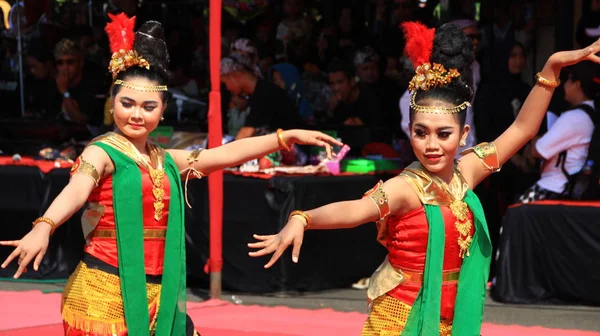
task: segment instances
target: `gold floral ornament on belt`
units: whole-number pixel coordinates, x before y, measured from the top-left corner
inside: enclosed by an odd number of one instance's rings
[[[187,191],[188,181],[190,177],[194,177],[200,179],[205,176],[202,172],[196,170],[194,166],[197,161],[198,163],[201,152],[205,149],[197,149],[192,151],[189,155],[187,159],[189,167],[179,172],[181,176],[185,175],[185,187],[184,185],[185,193],[185,201],[189,208],[192,208],[188,200]]]

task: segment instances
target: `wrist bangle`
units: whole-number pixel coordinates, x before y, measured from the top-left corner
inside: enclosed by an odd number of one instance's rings
[[[38,217],[32,224],[32,228],[34,227],[38,224],[43,222],[49,224],[51,227],[50,235],[52,235],[56,228],[56,224],[55,223],[52,219],[45,217]]]
[[[286,151],[290,151],[291,149],[288,144],[287,144],[283,138],[283,131],[282,129],[278,129],[276,133],[276,134],[280,148],[282,148],[286,150]]]
[[[536,75],[536,82],[542,86],[553,89],[559,86],[561,82],[560,79],[555,81],[552,81],[547,79],[542,76],[540,72],[539,71]]]
[[[291,212],[288,218],[288,220],[292,219],[292,217],[297,216],[301,217],[304,219],[303,223],[306,231],[307,230],[311,227],[311,219],[309,215],[305,212],[300,210],[296,210],[292,212]]]

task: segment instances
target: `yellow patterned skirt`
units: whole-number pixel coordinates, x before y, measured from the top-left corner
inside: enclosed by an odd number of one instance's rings
[[[122,335],[127,334],[119,276],[111,274],[95,268],[88,268],[84,262],[80,262],[74,273],[70,277],[63,292],[62,301],[62,317],[65,325],[66,335],[92,334],[97,335]],[[153,322],[149,327],[153,331],[158,308],[161,285],[147,283],[148,308]]]
[[[383,336],[392,335],[396,336],[400,335],[406,324],[411,308],[412,307],[389,295],[385,294],[375,299],[373,302],[372,308],[369,314],[362,331],[362,336]],[[452,321],[442,321],[440,324],[440,336],[451,336],[452,326]]]

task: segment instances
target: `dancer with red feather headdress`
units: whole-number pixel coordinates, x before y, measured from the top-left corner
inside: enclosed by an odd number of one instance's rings
[[[298,261],[305,228],[328,229],[352,228],[375,220],[378,228],[378,239],[388,250],[387,257],[371,278],[368,290],[369,314],[362,331],[362,336],[381,335],[426,336],[450,335],[467,336],[480,335],[491,255],[491,243],[481,203],[472,191],[482,180],[497,170],[536,134],[544,118],[553,90],[559,85],[560,68],[588,59],[600,64],[600,40],[588,48],[556,53],[549,58],[514,123],[492,143],[484,143],[462,151],[460,161],[454,159],[460,147],[465,147],[470,128],[465,124],[466,112],[473,95],[473,77],[471,73],[473,58],[471,41],[456,25],[446,24],[434,30],[417,23],[402,24],[407,37],[406,52],[416,68],[415,74],[409,84],[411,145],[418,161],[411,164],[398,176],[379,183],[366,193],[362,199],[334,203],[307,211],[296,210],[290,214],[287,225],[277,235],[255,236],[257,242],[248,245],[259,250],[249,254],[256,257],[274,253],[265,267],[271,267],[289,245],[293,244],[292,261]]]
[[[61,311],[66,336],[128,335],[189,336],[196,334],[191,320],[186,314],[186,263],[184,227],[187,180],[258,158],[279,150],[288,150],[294,143],[324,147],[331,159],[333,145],[343,145],[335,139],[320,132],[304,130],[279,130],[274,134],[245,139],[211,149],[193,151],[164,149],[148,140],[148,136],[160,123],[168,101],[167,89],[169,56],[162,25],[155,21],[147,21],[134,33],[135,18],[120,15],[109,15],[112,21],[106,28],[113,54],[109,66],[113,79],[111,102],[116,130],[93,139],[76,161],[72,169],[70,182],[52,203],[44,215],[33,222],[34,228],[21,240],[0,243],[15,248],[2,267],[16,259],[20,265],[14,277],[19,278],[31,261],[36,271],[48,246],[49,235],[87,202],[82,223],[87,242],[83,259],[70,277],[64,290]]]

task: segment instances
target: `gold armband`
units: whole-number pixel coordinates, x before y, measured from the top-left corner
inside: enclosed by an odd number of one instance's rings
[[[55,223],[52,219],[45,217],[39,217],[32,223],[32,227],[34,227],[38,224],[43,222],[49,224],[51,227],[50,235],[52,235],[54,232],[56,228],[56,224]]]
[[[387,217],[390,213],[390,209],[388,196],[383,188],[383,182],[380,180],[373,188],[365,193],[363,197],[367,197],[371,199],[377,207],[379,214],[379,221],[381,221]]]
[[[288,221],[293,217],[297,216],[301,221],[304,225],[305,230],[308,230],[311,226],[311,219],[309,215],[305,212],[300,210],[296,210],[291,212],[288,218]]]
[[[181,171],[180,170],[180,175],[186,174],[185,179],[185,201],[189,208],[191,208],[191,205],[189,203],[187,195],[187,185],[190,175],[199,179],[206,175],[204,174],[194,168],[194,164],[198,161],[201,153],[204,149],[197,149],[190,152],[187,159],[189,167]]]
[[[82,174],[87,176],[91,178],[94,182],[97,187],[100,179],[100,175],[94,165],[84,159],[80,155],[77,159],[71,169],[70,175],[73,176],[76,174]]]
[[[492,172],[499,172],[501,168],[495,144],[492,142],[489,143],[485,142],[477,145],[471,148],[464,150],[460,155],[465,155],[471,152],[474,152],[480,160],[486,169],[490,170]]]

